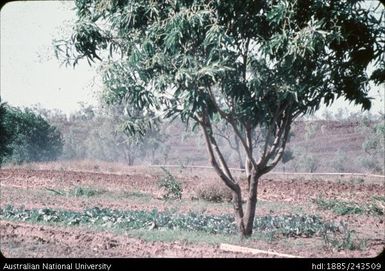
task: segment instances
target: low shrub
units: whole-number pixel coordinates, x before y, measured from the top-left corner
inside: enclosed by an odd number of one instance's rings
[[[198,185],[197,186],[195,190],[196,196],[197,198],[212,202],[230,202],[232,199],[232,194],[230,189],[223,184],[218,181],[214,182],[215,181],[206,181],[208,182],[203,182]]]
[[[182,185],[169,171],[162,167],[162,169],[165,173],[165,176],[161,177],[158,181],[159,188],[164,189],[163,199],[181,199],[183,190]]]
[[[337,235],[336,233],[332,232],[324,233],[322,237],[326,247],[328,248],[340,250],[364,250],[366,247],[366,240],[361,240],[359,239],[354,231],[347,230],[343,230],[341,234]]]

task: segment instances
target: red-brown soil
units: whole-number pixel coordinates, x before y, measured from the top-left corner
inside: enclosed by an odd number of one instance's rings
[[[214,179],[214,175],[197,171],[193,173],[174,172],[183,185],[183,197],[181,201],[165,201],[161,199],[157,181],[161,172],[154,170],[129,168],[122,174],[60,170],[49,170],[15,169],[9,168],[0,170],[1,191],[0,196],[0,208],[10,204],[16,207],[23,206],[27,209],[47,207],[59,209],[83,210],[90,207],[109,208],[123,210],[151,210],[155,208],[159,210],[173,208],[182,213],[193,211],[214,214],[233,213],[230,203],[210,204],[194,200],[196,187],[199,183]],[[330,211],[320,210],[312,200],[319,198],[352,201],[364,204],[372,202],[374,196],[384,196],[384,183],[380,181],[355,183],[348,181],[313,179],[302,177],[296,179],[268,175],[260,181],[259,192],[260,205],[257,210],[257,215],[295,213],[317,214],[329,221],[344,221],[361,236],[366,238],[366,250],[347,250],[333,251],[325,249],[318,245],[317,238],[268,242],[262,240],[246,243],[260,249],[270,249],[284,253],[309,257],[371,257],[377,255],[385,245],[384,216],[356,215],[339,216]],[[256,255],[224,252],[215,244],[175,242],[146,241],[121,234],[106,231],[87,229],[79,227],[60,227],[11,221],[0,221],[1,251],[6,257],[266,257],[266,255]],[[90,197],[77,197],[65,194],[77,187],[89,187],[102,191],[101,195]],[[133,192],[142,193],[143,197],[131,197]],[[60,195],[51,192],[52,189],[64,193]]]

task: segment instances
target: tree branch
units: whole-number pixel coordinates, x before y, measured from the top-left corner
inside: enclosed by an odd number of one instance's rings
[[[207,125],[206,121],[200,119],[199,123],[203,131],[210,160],[211,164],[216,172],[230,189],[234,191],[238,191],[240,189],[237,183],[235,183],[231,175],[226,175],[230,173],[228,168],[227,165],[223,164],[223,160],[221,162],[222,166],[225,166],[222,170],[219,165],[215,156],[214,150],[214,148],[216,152],[220,150],[216,148],[218,148],[217,145],[213,144],[213,139],[211,135],[210,137],[210,131],[208,131],[209,127],[207,127]],[[221,156],[221,153],[219,152],[219,156]],[[226,173],[223,171],[225,169]],[[220,158],[221,161],[221,157]]]
[[[213,148],[219,159],[222,170],[224,170],[225,173],[230,180],[234,180],[229,169],[227,165],[227,163],[224,158],[212,133],[212,126],[209,118],[208,115],[204,115],[206,116],[205,121],[206,127],[209,129],[208,134],[209,138]]]
[[[264,150],[259,160],[258,159],[258,164],[267,164],[263,162],[267,162],[269,160],[265,158],[268,154],[268,147],[271,135],[272,135],[274,125],[279,126],[278,124],[279,118],[287,108],[289,105],[289,103],[287,103],[284,107],[280,109],[281,105],[279,104],[273,117],[272,125],[270,127],[269,125],[268,131],[266,136],[266,140],[264,146]]]
[[[263,170],[263,174],[267,173],[275,167],[281,159],[285,149],[290,130],[291,123],[292,121],[290,117],[291,116],[287,116],[282,128],[283,131],[284,129],[284,133],[283,138],[279,139],[281,146],[279,148],[277,144],[270,154],[269,156],[269,160],[273,155],[274,154],[275,156],[273,160],[270,165],[265,166]],[[268,161],[267,159],[266,163],[266,165]]]
[[[252,156],[252,153],[248,152],[248,146],[245,139],[242,135],[237,127],[235,122],[231,115],[228,114],[222,110],[220,108],[210,88],[208,88],[208,91],[211,98],[215,107],[215,108],[222,117],[229,122],[231,126],[232,126],[234,131],[240,140],[244,148],[248,158],[251,162],[254,168],[257,168],[257,164]]]

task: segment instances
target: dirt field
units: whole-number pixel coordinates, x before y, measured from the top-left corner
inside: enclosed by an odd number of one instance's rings
[[[115,228],[83,223],[76,225],[52,222],[37,221],[2,215],[0,225],[1,251],[5,257],[199,257],[271,257],[271,255],[228,252],[219,249],[220,243],[230,243],[247,247],[306,257],[374,257],[384,249],[385,243],[384,209],[385,203],[383,179],[371,180],[344,178],[324,179],[299,177],[293,178],[268,175],[260,181],[257,217],[277,217],[287,215],[317,216],[324,221],[340,225],[347,225],[354,235],[341,237],[339,244],[325,242],[325,238],[321,236],[274,236],[255,230],[252,238],[241,241],[236,234],[216,234],[197,231],[174,230],[144,226],[138,229]],[[98,173],[83,170],[75,171],[67,169],[47,169],[9,168],[0,170],[1,192],[0,206],[3,213],[9,205],[18,210],[33,210],[47,208],[51,210],[80,212],[92,208],[118,210],[123,212],[140,211],[150,212],[155,209],[180,214],[194,213],[215,216],[226,214],[232,215],[231,203],[225,202],[216,203],[197,199],[196,188],[202,182],[220,182],[210,171],[176,169],[170,172],[182,183],[183,191],[181,200],[164,200],[158,187],[158,180],[163,173],[160,169],[133,167],[114,173],[98,168]],[[338,213],[341,209],[322,208],[320,199],[324,202],[348,202],[357,207],[353,212],[344,214]]]

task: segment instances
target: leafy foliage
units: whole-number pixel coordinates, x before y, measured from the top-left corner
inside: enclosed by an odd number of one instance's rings
[[[7,128],[6,126],[5,119],[7,111],[7,108],[5,103],[1,103],[1,97],[0,100],[0,168],[2,164],[5,157],[11,154],[12,150],[9,145],[10,145],[10,136],[11,136],[10,132]]]
[[[349,161],[347,156],[345,152],[339,149],[335,154],[334,158],[331,163],[333,168],[338,172],[344,172],[345,170],[346,165],[345,165],[347,161]]]
[[[7,162],[18,163],[37,161],[48,161],[55,160],[61,155],[63,144],[63,140],[61,135],[57,128],[49,124],[42,116],[35,113],[29,109],[22,110],[18,108],[9,106],[4,106],[2,109],[2,125],[5,127],[4,132],[7,133],[8,139],[8,143],[5,147],[12,151],[2,152],[1,157]]]
[[[159,183],[159,187],[165,189],[165,192],[163,196],[164,199],[181,199],[183,190],[182,185],[169,171],[162,167],[161,169],[165,172],[166,176],[162,177],[158,182]]]
[[[170,211],[163,212],[159,212],[155,209],[150,212],[146,211],[123,211],[107,209],[100,209],[96,207],[84,210],[84,212],[54,210],[49,208],[27,210],[25,209],[17,209],[9,205],[0,210],[0,215],[1,219],[14,219],[24,221],[63,223],[69,225],[88,224],[99,225],[105,227],[116,227],[128,229],[139,229],[148,227],[151,223],[155,222],[159,229],[163,228],[193,231],[203,231],[209,233],[236,234],[236,227],[234,223],[234,218],[228,215],[223,215],[217,216],[191,213],[185,214],[181,214]],[[277,216],[268,215],[263,217],[258,217],[254,224],[254,228],[262,232],[273,232],[277,235],[282,235],[288,237],[305,237],[320,236],[324,233],[340,233],[341,226],[322,221],[318,216],[291,215]]]
[[[335,248],[339,250],[345,249],[352,250],[363,250],[366,246],[366,240],[358,240],[354,231],[344,231],[344,233],[343,234],[338,236],[334,233],[326,233],[322,236],[327,247]]]
[[[369,112],[367,114],[363,115],[354,116],[354,120],[359,122],[354,131],[364,136],[364,140],[362,144],[362,154],[356,159],[360,166],[364,167],[368,172],[383,174],[384,172],[384,166],[385,152],[384,154],[385,146],[385,133],[384,114],[374,115]]]
[[[217,85],[221,90],[215,95],[235,99],[237,106],[234,113],[239,117],[253,117],[254,122],[269,117],[268,108],[274,109],[274,104],[291,101],[292,110],[302,112],[316,109],[323,98],[328,105],[338,96],[342,96],[368,109],[371,103],[366,95],[365,85],[370,77],[366,73],[365,67],[373,60],[383,65],[383,44],[379,41],[385,33],[376,16],[372,16],[372,11],[361,7],[361,1],[331,3],[323,1],[279,1],[243,1],[239,3],[216,1],[182,1],[159,3],[151,1],[140,1],[126,2],[95,0],[77,0],[76,5],[79,20],[69,41],[57,41],[57,53],[64,53],[65,60],[75,65],[82,57],[91,61],[101,59],[100,54],[106,51],[111,61],[107,68],[104,79],[112,100],[127,99],[139,109],[155,110],[167,103],[167,112],[169,116],[177,114],[187,118],[195,111],[207,108],[212,115],[217,110],[208,108],[213,103],[206,87]],[[383,69],[380,64],[375,74]],[[117,55],[122,56],[121,60],[115,60]],[[174,91],[168,93],[167,88]],[[246,79],[245,72],[249,74]]]
[[[167,137],[161,127],[155,126],[147,131],[144,138],[140,136],[131,135],[126,132],[125,122],[127,119],[124,106],[118,105],[101,108],[90,106],[82,105],[82,108],[68,117],[62,113],[45,110],[41,108],[35,108],[35,110],[45,115],[50,122],[55,124],[62,133],[64,141],[62,159],[67,160],[82,160],[86,159],[93,160],[123,162],[132,165],[138,161],[142,161],[147,158],[151,163],[166,156],[169,150],[169,145],[164,143]]]
[[[374,202],[365,206],[362,206],[358,204],[353,202],[349,202],[334,200],[316,199],[315,202],[321,209],[330,210],[339,215],[358,214],[362,214],[383,215],[384,213],[384,207],[379,206],[379,205]]]
[[[56,43],[57,52],[62,54],[66,63],[75,65],[85,57],[89,62],[104,59],[105,102],[128,104],[133,112],[140,112],[140,118],[133,114],[126,130],[130,133],[142,134],[160,117],[172,119],[179,117],[187,126],[190,122],[200,126],[204,134],[210,161],[223,182],[234,192],[239,227],[242,234],[249,235],[255,214],[257,183],[259,177],[273,169],[282,158],[292,123],[298,116],[314,112],[323,104],[329,105],[339,96],[368,110],[371,106],[370,99],[367,94],[370,80],[378,83],[382,81],[380,74],[384,71],[384,44],[385,28],[381,26],[381,18],[374,16],[374,10],[361,7],[364,0],[350,1],[257,1],[253,0],[237,1],[182,0],[161,2],[145,0],[125,1],[93,0],[76,0],[76,7],[78,20],[71,38]],[[213,131],[213,123],[223,120],[232,127],[234,133],[241,143],[247,158],[246,172],[248,181],[248,214],[243,214],[241,188],[232,175]],[[254,132],[263,134],[263,145],[255,155],[256,145],[250,140]],[[372,62],[375,67],[373,74],[366,68]]]

